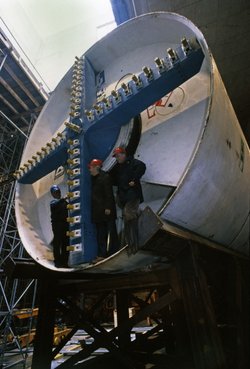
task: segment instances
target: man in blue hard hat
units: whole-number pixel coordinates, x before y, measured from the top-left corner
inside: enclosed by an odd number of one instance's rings
[[[54,237],[52,242],[53,246],[54,262],[56,267],[60,268],[64,267],[68,267],[68,258],[69,252],[67,251],[67,247],[69,244],[69,239],[66,233],[70,229],[67,221],[68,213],[67,207],[68,203],[65,198],[61,198],[61,190],[57,185],[53,185],[50,189],[51,194],[53,199],[50,203],[51,217],[51,221]]]

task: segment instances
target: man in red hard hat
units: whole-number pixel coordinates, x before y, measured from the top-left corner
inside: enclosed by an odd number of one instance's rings
[[[116,226],[116,209],[111,180],[110,179],[109,174],[101,170],[102,166],[102,161],[99,159],[92,159],[88,165],[89,170],[92,178],[91,207],[92,215],[92,221],[96,226],[98,249],[98,253],[96,261],[100,260],[115,252],[119,249],[119,245]]]
[[[124,234],[125,240],[129,247],[129,253],[135,253],[138,249],[138,215],[139,205],[143,200],[143,195],[140,180],[146,170],[146,165],[141,161],[131,156],[127,155],[126,149],[123,147],[116,147],[113,151],[113,155],[116,159],[117,165],[114,169],[113,174],[114,184],[118,186],[117,198],[118,204],[122,209],[124,224]]]

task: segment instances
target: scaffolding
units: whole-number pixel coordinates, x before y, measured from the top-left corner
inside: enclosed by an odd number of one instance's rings
[[[0,232],[0,323],[0,367],[8,368],[11,365],[22,364],[25,369],[27,359],[29,352],[29,336],[32,326],[33,315],[32,311],[35,305],[36,287],[36,280],[25,280],[8,278],[3,271],[3,265],[7,258],[12,257],[25,257],[25,251],[22,245],[17,229],[14,208],[14,200],[16,184],[13,174],[19,166],[21,155],[27,140],[26,135],[23,135],[11,124],[9,119],[5,119],[1,124],[0,133]],[[19,309],[28,308],[27,312],[30,317],[26,322],[26,327],[21,328],[16,326],[15,312]],[[28,134],[34,124],[36,117],[33,113],[30,118]],[[27,338],[26,345],[19,340],[25,328]],[[11,364],[7,363],[11,360]]]
[[[33,334],[32,330],[37,312],[35,308],[36,300],[37,281],[33,279],[11,278],[4,273],[4,264],[8,258],[25,258],[27,255],[18,233],[15,216],[14,203],[16,184],[14,173],[19,166],[23,150],[39,113],[48,98],[48,94],[27,67],[4,32],[0,28],[0,369],[13,367],[26,368]]]

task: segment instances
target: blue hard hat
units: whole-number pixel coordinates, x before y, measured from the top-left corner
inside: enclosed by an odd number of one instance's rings
[[[50,189],[51,194],[55,193],[56,192],[60,191],[60,187],[59,189],[58,185],[52,185]]]

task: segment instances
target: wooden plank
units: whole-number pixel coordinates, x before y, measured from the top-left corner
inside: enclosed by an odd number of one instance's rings
[[[77,331],[78,330],[78,326],[75,326],[62,340],[54,350],[53,350],[51,358],[52,359],[58,354],[67,343],[73,336]]]
[[[18,318],[19,319],[25,319],[39,315],[38,314],[38,308],[33,308],[35,309],[25,309],[17,310],[13,310],[12,315]]]
[[[77,294],[81,292],[92,292],[111,291],[115,289],[121,289],[119,290],[127,289],[134,290],[143,288],[147,287],[147,288],[160,286],[164,286],[168,284],[172,274],[172,270],[170,266],[166,265],[166,269],[155,270],[146,272],[137,272],[131,273],[127,275],[110,275],[108,278],[104,276],[100,279],[88,280],[83,281],[79,280],[72,281],[68,280],[59,280],[58,290],[62,295],[73,294]]]

